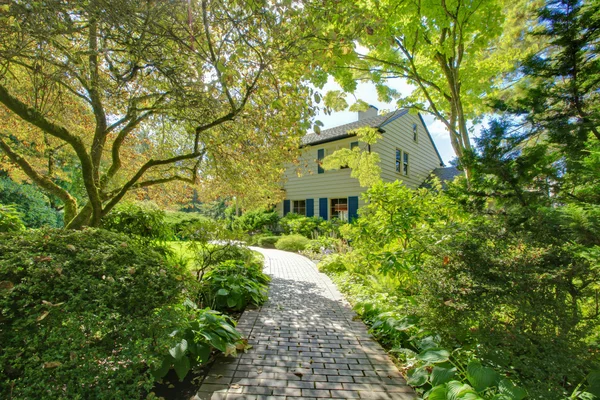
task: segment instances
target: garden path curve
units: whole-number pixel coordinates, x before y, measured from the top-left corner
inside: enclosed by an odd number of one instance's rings
[[[237,326],[246,336],[253,347],[246,353],[238,357],[221,357],[215,362],[193,400],[236,399],[302,399],[349,398],[409,400],[417,398],[414,392],[406,383],[395,366],[380,346],[370,338],[364,323],[355,320],[355,315],[333,283],[326,275],[319,273],[314,263],[300,255],[283,251],[255,248],[265,257],[265,272],[272,277],[268,302],[258,310],[245,310]]]

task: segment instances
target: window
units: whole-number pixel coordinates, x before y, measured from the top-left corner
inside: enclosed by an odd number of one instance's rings
[[[317,166],[318,174],[321,174],[325,172],[321,165],[322,161],[325,156],[325,149],[318,149],[317,152]]]
[[[359,142],[357,141],[353,142],[351,142],[350,145],[350,149],[353,150],[354,148],[359,146]]]
[[[333,220],[333,218],[337,218],[343,221],[348,221],[348,198],[339,198],[337,199],[330,199],[330,216]]]
[[[418,139],[418,126],[415,122],[415,124],[413,124],[413,139],[416,143]]]
[[[404,175],[408,175],[409,167],[409,154],[399,149],[396,149],[395,164],[395,166],[396,172],[401,173]]]
[[[296,214],[302,215],[306,215],[306,200],[295,200],[294,199],[293,204],[292,212]]]

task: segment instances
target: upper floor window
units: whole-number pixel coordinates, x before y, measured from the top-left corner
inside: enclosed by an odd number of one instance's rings
[[[401,173],[404,175],[408,175],[409,167],[409,154],[399,149],[396,149],[395,158],[395,166],[396,172]]]
[[[296,214],[302,215],[306,215],[306,200],[295,200],[291,203],[293,203],[292,212]]]
[[[318,174],[321,174],[325,172],[321,165],[322,161],[325,157],[325,149],[318,149],[317,152],[317,164]]]
[[[353,142],[351,142],[350,145],[350,149],[353,150],[354,148],[359,146],[359,142],[357,141]]]
[[[413,124],[413,139],[416,143],[418,140],[418,126],[415,122],[415,124]]]
[[[336,199],[330,199],[330,214],[331,218],[337,218],[343,221],[348,221],[348,198],[338,198]]]

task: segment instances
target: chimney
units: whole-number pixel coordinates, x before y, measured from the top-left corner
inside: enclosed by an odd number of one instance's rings
[[[371,105],[370,105],[367,111],[359,111],[358,114],[358,121],[368,118],[374,117],[378,115],[378,110],[375,106]]]

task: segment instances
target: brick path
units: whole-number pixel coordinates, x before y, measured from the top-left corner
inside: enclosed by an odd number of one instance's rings
[[[216,361],[193,400],[218,399],[302,399],[343,398],[388,399],[403,400],[417,398],[411,388],[407,386],[397,369],[379,345],[371,339],[363,322],[352,320],[355,315],[343,300],[342,296],[329,278],[317,271],[315,264],[300,255],[276,250],[255,249],[265,254],[265,272],[272,277],[268,302],[259,310],[246,310],[240,319],[238,327],[248,338],[253,348],[239,357],[222,357]]]

